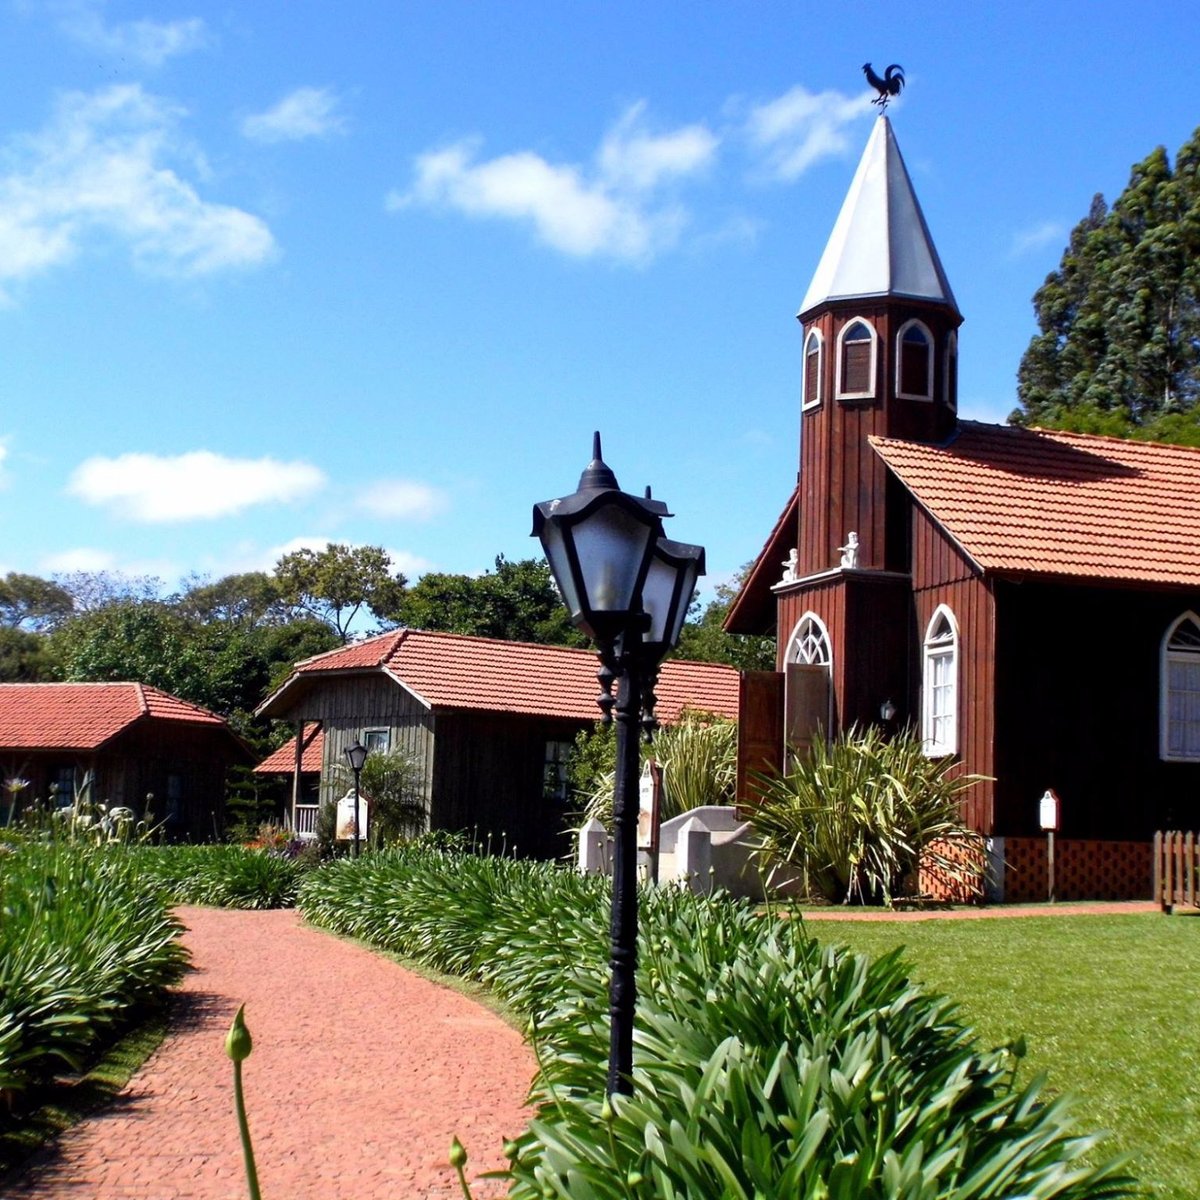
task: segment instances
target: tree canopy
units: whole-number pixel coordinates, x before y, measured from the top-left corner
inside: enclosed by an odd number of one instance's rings
[[[1179,151],[1172,166],[1162,146],[1133,168],[1129,184],[1110,209],[1097,194],[1086,217],[1075,227],[1058,269],[1049,275],[1033,299],[1039,327],[1022,360],[1018,378],[1019,408],[1009,417],[1013,423],[1200,445],[1200,128]]]
[[[328,624],[343,642],[348,641],[350,625],[364,607],[379,619],[395,620],[408,582],[400,572],[393,574],[391,558],[381,547],[367,546],[352,547],[344,544],[330,543],[322,551],[303,549],[282,556],[275,566],[274,576],[282,601]]]
[[[494,570],[479,575],[428,573],[405,592],[393,615],[401,623],[414,628],[544,644],[587,645],[587,638],[572,627],[545,560],[533,558],[508,562],[502,554],[495,559]]]
[[[725,663],[743,670],[773,670],[775,666],[776,645],[774,636],[739,635],[726,632],[723,625],[729,609],[753,563],[743,566],[728,583],[718,584],[714,590],[714,599],[699,613],[691,612],[681,632],[679,643],[670,657],[699,661]]]

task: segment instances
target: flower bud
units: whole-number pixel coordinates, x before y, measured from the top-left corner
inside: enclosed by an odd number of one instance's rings
[[[225,1047],[228,1057],[235,1062],[241,1062],[250,1056],[252,1049],[252,1039],[244,1020],[244,1003],[238,1010],[234,1018],[225,1040]]]
[[[452,1139],[449,1157],[450,1165],[456,1170],[463,1168],[467,1161],[467,1152],[456,1135]]]

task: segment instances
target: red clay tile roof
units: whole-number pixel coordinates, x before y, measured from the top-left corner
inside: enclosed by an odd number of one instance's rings
[[[1066,576],[1127,582],[1195,586],[1200,584],[1200,449],[1104,437],[962,422],[959,435],[943,447],[872,436],[871,445],[900,480],[983,570],[1004,574]]]
[[[225,722],[214,714],[146,684],[123,683],[0,683],[0,749],[52,749],[89,750],[97,748],[137,720],[149,718],[225,727]]]
[[[398,630],[303,661],[287,684],[261,705],[259,711],[279,716],[288,706],[276,703],[296,680],[331,672],[383,669],[432,708],[503,712],[591,721],[599,714],[594,701],[600,690],[594,676],[600,663],[591,651],[415,630]],[[724,665],[673,660],[664,663],[657,690],[659,719],[668,723],[678,719],[681,709],[689,706],[736,718],[738,710],[738,670]]]
[[[322,770],[324,735],[322,728],[317,723],[307,723],[304,730],[301,757],[301,773],[318,773]],[[294,771],[296,738],[294,736],[260,762],[254,769],[254,773],[269,774],[290,774]]]

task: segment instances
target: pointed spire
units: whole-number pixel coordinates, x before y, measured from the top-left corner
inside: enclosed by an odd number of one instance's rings
[[[827,302],[862,297],[900,297],[930,301],[948,306],[956,315],[960,315],[948,281],[935,248],[888,118],[882,114],[877,120],[830,237],[798,314],[802,319],[817,306]]]

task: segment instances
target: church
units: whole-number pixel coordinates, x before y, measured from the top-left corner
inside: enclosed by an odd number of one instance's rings
[[[802,328],[799,480],[732,606],[725,627],[735,633],[777,634],[777,670],[743,677],[739,795],[750,804],[753,770],[784,762],[785,745],[801,751],[814,737],[871,724],[916,731],[931,756],[947,756],[985,779],[966,793],[964,816],[984,840],[993,898],[1046,899],[1046,839],[1039,822],[1039,800],[1051,789],[1059,799],[1058,898],[1150,898],[1153,833],[1200,825],[1200,449],[970,422],[957,417],[959,310],[886,114],[879,116],[797,315]]]

